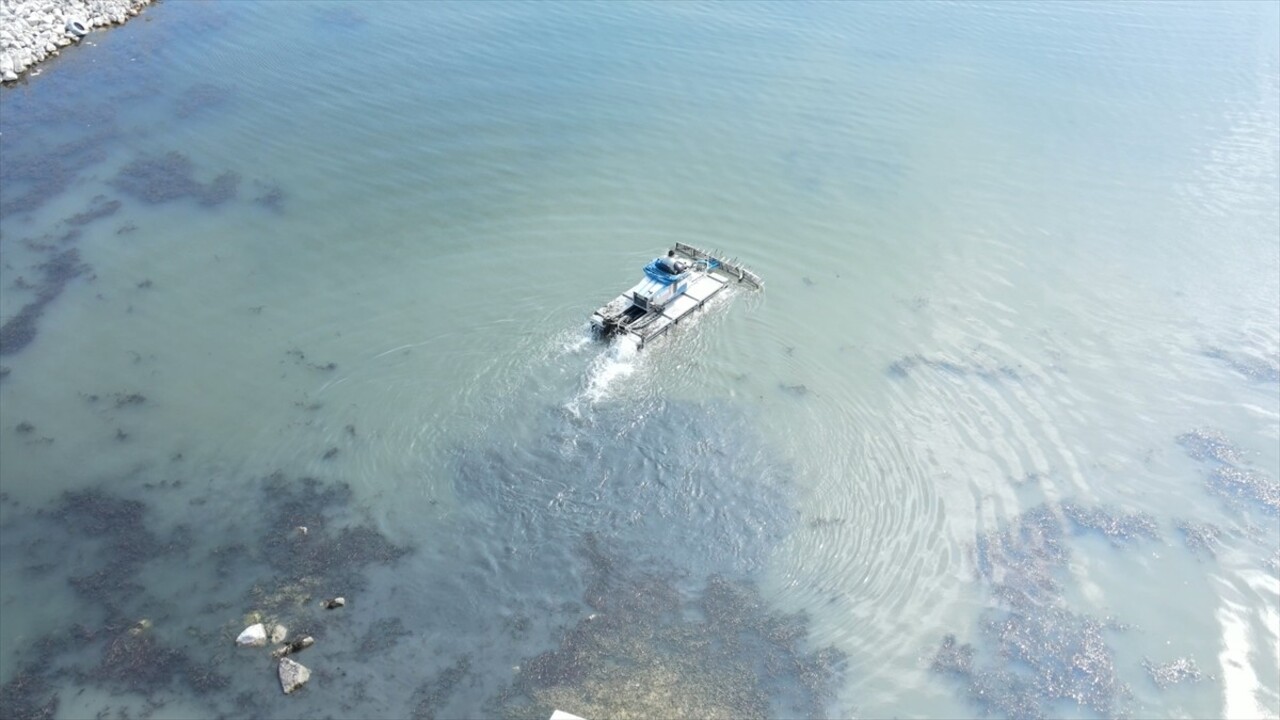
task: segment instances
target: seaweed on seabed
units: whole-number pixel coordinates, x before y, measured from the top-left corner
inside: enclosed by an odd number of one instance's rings
[[[1071,501],[1064,501],[1060,506],[1063,514],[1079,527],[1098,531],[1108,538],[1113,545],[1119,546],[1131,544],[1140,538],[1155,540],[1159,539],[1158,528],[1154,517],[1147,513],[1123,513],[1100,507],[1087,508]]]
[[[1207,487],[1213,492],[1228,498],[1250,500],[1262,505],[1265,510],[1273,514],[1280,514],[1280,483],[1261,472],[1239,466],[1243,463],[1241,451],[1216,430],[1201,428],[1179,435],[1176,439],[1192,458],[1203,461],[1212,460],[1217,462],[1206,478]]]
[[[59,296],[67,283],[87,271],[89,267],[81,262],[78,250],[72,248],[56,254],[38,267],[42,274],[42,280],[37,289],[37,297],[26,305],[0,328],[0,355],[12,354],[26,347],[36,336],[37,322],[47,305]]]
[[[1054,702],[1069,701],[1105,717],[1116,713],[1116,701],[1129,693],[1116,674],[1113,655],[1102,634],[1108,626],[1098,620],[1072,612],[1066,607],[1055,576],[1063,571],[1070,556],[1063,542],[1061,522],[1048,506],[1042,505],[1025,512],[1004,529],[979,536],[977,543],[979,572],[1000,604],[985,614],[980,636],[990,647],[980,657],[975,646],[959,643],[954,635],[945,636],[933,662],[933,671],[955,676],[965,684],[970,698],[988,711],[1014,718],[1041,718],[1051,713]]]
[[[134,581],[143,563],[166,554],[185,552],[191,545],[191,530],[181,525],[165,539],[150,531],[145,523],[146,506],[139,501],[124,499],[107,493],[98,487],[84,490],[64,492],[50,515],[68,532],[103,539],[106,543],[99,553],[100,565],[96,571],[69,579],[70,585],[89,603],[106,608],[110,616],[118,621],[124,614],[123,604],[142,595],[142,588]]]
[[[1252,380],[1262,382],[1280,382],[1280,362],[1277,362],[1274,355],[1263,358],[1254,357],[1241,353],[1233,353],[1218,347],[1210,347],[1203,352],[1206,356],[1222,361],[1237,372]]]
[[[107,201],[104,195],[98,195],[93,200],[89,209],[65,219],[67,223],[76,226],[86,225],[96,220],[113,215],[121,208],[122,204],[119,200],[113,200]]]
[[[1183,446],[1188,455],[1194,459],[1201,460],[1212,459],[1225,464],[1236,464],[1242,462],[1242,453],[1224,434],[1217,430],[1210,428],[1198,428],[1177,436],[1176,441]]]
[[[1157,664],[1148,659],[1144,659],[1143,665],[1150,675],[1152,679],[1162,690],[1174,684],[1186,681],[1197,682],[1202,679],[1202,675],[1193,658],[1185,657],[1163,664]]]
[[[453,664],[419,686],[414,694],[413,707],[411,715],[412,720],[434,720],[438,713],[453,694],[456,688],[471,672],[470,656],[463,655]]]
[[[0,717],[10,720],[54,720],[57,714],[59,699],[48,680],[38,669],[24,668],[0,688]]]
[[[677,590],[670,576],[633,570],[588,537],[584,553],[590,565],[587,601],[596,611],[565,632],[559,647],[521,663],[515,682],[492,699],[487,714],[503,717],[547,716],[557,706],[587,717],[667,716],[675,712],[684,716],[705,718],[822,717],[844,672],[846,656],[834,646],[807,652],[808,622],[806,615],[772,613],[754,586],[717,576],[708,577],[703,591],[692,598]]]
[[[1211,523],[1203,523],[1187,520],[1181,520],[1176,523],[1177,529],[1182,533],[1186,547],[1194,554],[1204,553],[1213,558],[1216,554],[1216,547],[1220,544],[1221,528]]]
[[[161,155],[141,155],[120,170],[112,182],[117,189],[146,203],[159,204],[190,197],[197,199],[201,205],[212,207],[234,198],[240,178],[236,172],[224,172],[206,186],[194,179],[194,165],[189,157],[174,150]]]
[[[359,644],[359,652],[366,656],[371,656],[386,652],[395,646],[401,638],[412,634],[404,625],[403,621],[398,617],[393,618],[382,618],[373,622],[364,634]]]
[[[278,471],[264,480],[264,506],[267,510],[267,527],[263,540],[266,561],[275,570],[281,586],[312,590],[331,589],[335,594],[348,593],[363,584],[361,570],[367,565],[391,563],[408,553],[410,548],[395,545],[368,522],[335,527],[334,516],[352,503],[352,491],[347,483],[324,483],[312,477],[289,481]],[[299,531],[299,526],[308,528],[305,534]]]
[[[217,671],[212,663],[196,663],[186,653],[157,641],[147,625],[141,623],[121,632],[113,628],[114,636],[105,644],[99,664],[88,675],[89,679],[106,686],[147,696],[170,685],[177,680],[185,681],[186,685],[199,694],[226,689],[230,683],[229,677]]]

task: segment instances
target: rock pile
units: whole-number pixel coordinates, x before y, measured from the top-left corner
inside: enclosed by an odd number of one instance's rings
[[[48,57],[58,55],[59,49],[78,41],[94,28],[122,24],[140,12],[152,0],[0,0],[0,77],[5,82],[15,82],[23,73]]]

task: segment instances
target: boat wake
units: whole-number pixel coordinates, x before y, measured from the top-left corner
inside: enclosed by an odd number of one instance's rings
[[[641,359],[638,345],[629,338],[618,338],[592,358],[586,369],[583,389],[565,404],[565,408],[576,416],[581,416],[582,407],[596,404],[608,398],[618,386],[619,381],[633,374],[639,366]]]

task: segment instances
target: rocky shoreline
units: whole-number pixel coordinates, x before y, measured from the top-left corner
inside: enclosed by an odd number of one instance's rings
[[[0,77],[6,84],[17,81],[45,59],[58,55],[61,48],[78,42],[95,28],[122,24],[140,13],[152,0],[0,0]]]

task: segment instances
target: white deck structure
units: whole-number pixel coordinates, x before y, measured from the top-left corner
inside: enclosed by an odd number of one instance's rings
[[[627,336],[639,347],[670,329],[732,283],[744,284],[754,289],[763,289],[763,280],[733,260],[725,260],[683,243],[677,243],[674,249],[676,258],[690,264],[690,269],[670,282],[662,283],[648,277],[595,312],[591,319],[593,328],[601,335],[607,337]]]

